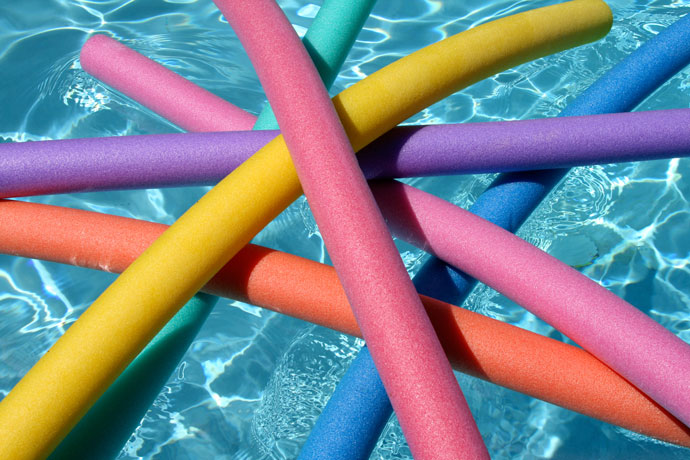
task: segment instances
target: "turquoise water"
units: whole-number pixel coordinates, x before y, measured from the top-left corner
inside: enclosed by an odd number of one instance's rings
[[[86,75],[79,66],[78,51],[89,33],[106,32],[239,106],[257,114],[264,101],[256,76],[233,34],[210,1],[56,1],[27,0],[20,6],[0,5],[0,140],[15,141],[170,132],[178,129]],[[119,458],[194,459],[204,458],[271,459],[294,458],[325,402],[362,343],[350,337],[237,302],[222,300]],[[690,222],[688,160],[669,161],[576,168],[522,229],[520,235],[613,290],[690,343],[690,239],[686,235]],[[654,34],[690,10],[690,1],[609,1],[616,19],[611,34],[597,43],[533,62],[486,80],[435,105],[410,120],[411,124],[521,119],[554,116],[597,77]],[[688,452],[474,379],[457,375],[493,458],[685,458]],[[113,274],[0,255],[0,391],[4,395],[114,278]],[[556,2],[531,1],[412,1],[380,1],[335,84],[334,93],[409,52],[489,19]],[[36,201],[170,223],[205,192],[206,188],[95,193],[40,197]],[[301,199],[264,230],[254,242],[317,260],[325,260],[322,241],[305,202]],[[490,289],[481,286],[469,297],[466,307],[563,341],[563,336]],[[467,208],[491,180],[491,175],[410,180],[413,184]],[[642,104],[641,110],[690,107],[690,71],[684,70]],[[392,420],[372,459],[411,458],[399,428]],[[305,31],[318,7],[306,1],[280,1],[298,31]],[[401,252],[411,274],[425,261],[423,253],[401,244]]]

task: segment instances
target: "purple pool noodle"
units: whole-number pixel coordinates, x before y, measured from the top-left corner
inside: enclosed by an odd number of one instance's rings
[[[106,190],[209,184],[217,182],[277,135],[275,131],[241,131],[217,133],[191,133],[110,137],[0,144],[0,196],[7,197]]]
[[[377,140],[359,155],[360,165],[369,179],[380,178],[430,176],[454,174],[472,174],[559,168],[595,164],[648,160],[685,155],[690,145],[690,137],[685,134],[682,126],[690,120],[690,109],[677,109],[630,113],[561,118],[550,118],[520,121],[403,127]]]
[[[685,129],[690,123],[690,108],[644,112],[506,122],[398,127],[362,151],[358,158],[367,178],[411,177],[450,174],[497,172],[569,167],[581,165],[687,156],[690,152],[690,133]],[[214,184],[276,135],[275,131],[246,131],[221,133],[192,133],[81,139],[0,144],[0,197],[7,197],[100,190]]]

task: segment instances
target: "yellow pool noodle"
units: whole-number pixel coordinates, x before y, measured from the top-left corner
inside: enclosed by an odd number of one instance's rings
[[[277,137],[222,181],[193,206],[132,264],[82,315],[0,403],[0,458],[18,460],[46,457],[116,377],[165,324],[238,250],[302,193],[299,182],[282,137]],[[342,92],[333,101],[354,148],[358,150],[394,126],[436,101],[477,81],[529,60],[598,39],[609,31],[612,21],[610,9],[601,0],[577,0],[534,10],[490,22],[427,47],[395,62]]]

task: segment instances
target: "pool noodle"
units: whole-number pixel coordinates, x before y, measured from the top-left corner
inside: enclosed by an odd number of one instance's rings
[[[164,324],[211,276],[257,232],[299,195],[300,188],[282,138],[270,143],[221,182],[186,213],[134,262],[70,328],[0,403],[0,435],[5,441],[0,447],[0,455],[12,458],[32,458],[50,451],[85,411]],[[435,100],[502,69],[559,49],[599,38],[611,27],[611,13],[607,6],[598,0],[578,0],[543,8],[491,22],[445,40],[399,60],[340,93],[333,101],[356,150]],[[394,95],[406,95],[401,100],[382,92],[382,84]],[[457,63],[457,67],[444,67],[449,62]],[[487,44],[491,44],[492,53],[486,53]],[[387,104],[376,104],[380,96]],[[58,397],[63,404],[52,404]],[[171,247],[179,249],[171,255]]]
[[[319,458],[320,453],[325,452],[326,456],[321,458],[353,459],[358,458],[367,459],[383,427],[383,421],[391,413],[390,402],[382,395],[383,385],[373,369],[371,358],[364,347],[333,393],[312,431],[300,454],[300,460]],[[585,93],[569,105],[563,115],[582,115],[630,110],[690,61],[690,48],[686,45],[690,39],[690,23],[685,19],[661,32],[613,69],[605,74]],[[527,190],[531,188],[520,184],[535,177],[531,172],[520,175],[509,175],[494,183],[494,187],[503,188],[509,192],[502,197],[497,193],[489,206],[475,206],[471,210],[484,217],[492,218],[491,206],[504,209],[514,207],[513,215],[503,220],[492,220],[514,233],[548,191],[559,179],[559,174],[541,173],[544,181],[541,197],[538,192],[540,184],[536,183],[537,193],[523,207],[513,204],[521,196],[510,193],[510,188]],[[419,292],[437,297],[451,303],[461,304],[477,281],[433,256],[421,268],[414,280]],[[346,454],[348,442],[353,442],[351,432],[361,437],[350,455]],[[360,163],[365,169],[367,157],[363,156]],[[377,414],[373,419],[366,416],[370,413]],[[655,124],[654,128],[663,129],[663,125]],[[587,147],[591,147],[591,142],[586,142]],[[651,78],[646,78],[649,70]]]
[[[587,352],[572,346],[440,301],[421,296],[428,313],[455,369],[628,429],[685,446],[690,446],[690,430],[629,383]],[[0,253],[41,259],[107,271],[121,272],[165,230],[165,225],[93,212],[27,202],[0,200]],[[331,267],[296,256],[249,244],[204,287],[205,292],[240,300],[357,336],[361,335],[337,276]]]
[[[289,21],[274,0],[258,0],[248,4],[222,0],[214,0],[242,43],[255,69],[280,127],[305,195],[364,337],[370,349],[413,456],[420,459],[489,459],[488,452],[460,388],[362,173],[341,123],[315,67]]]
[[[50,460],[78,458],[86,451],[91,458],[111,459],[117,456],[175,368],[203,324],[218,299],[205,294],[197,294],[174,316],[90,409],[50,456]],[[334,69],[336,73],[373,5],[371,0],[348,2],[348,15],[342,15],[344,0],[327,0],[320,9],[305,37],[309,43],[311,56],[319,62],[325,62],[324,72],[328,78],[335,78]],[[191,129],[210,130],[218,127],[217,120],[207,125],[209,119],[189,114],[196,123]],[[119,63],[136,67],[143,56],[134,53],[135,61],[120,59]],[[101,67],[101,74],[118,76],[117,71],[110,73],[108,68]],[[156,85],[164,83],[153,78],[142,83]],[[344,26],[337,27],[338,18],[349,22]],[[229,123],[224,129],[232,130],[237,125]],[[262,144],[255,147],[254,152],[271,139],[267,138]],[[171,152],[166,152],[165,159],[171,161]],[[242,110],[243,120],[251,117]],[[198,150],[198,146],[187,146],[193,151]],[[56,171],[58,176],[62,175],[60,171]],[[49,162],[56,161],[54,156]],[[188,168],[194,169],[193,163]],[[126,399],[128,404],[121,404]],[[178,104],[184,102],[177,99]]]
[[[196,85],[172,71],[113,39],[105,35],[94,35],[83,45],[80,56],[80,63],[85,71],[119,91],[125,91],[143,105],[175,124],[189,131],[203,131],[250,130],[255,122],[255,116]],[[107,63],[95,57],[100,53],[105,53],[109,56]],[[179,93],[185,95],[184,104],[180,103]]]
[[[397,127],[363,149],[358,156],[361,168],[367,178],[415,177],[448,174],[466,174],[569,167],[583,165],[682,157],[690,155],[690,135],[684,127],[690,125],[690,109],[654,111],[516,121]],[[0,144],[0,198],[116,189],[215,184],[274,137],[278,131],[243,131],[238,132],[128,136],[29,142]]]
[[[88,455],[89,460],[110,460],[116,458],[151,405],[183,357],[217,301],[217,297],[202,293],[197,293],[156,336],[98,400],[70,433],[49,456],[49,460],[71,460]]]
[[[328,400],[300,451],[298,460],[316,460],[320,459],[339,460],[367,460],[376,446],[380,436],[394,411],[372,358],[369,348],[365,345],[359,351]]]
[[[314,49],[318,44],[311,40],[309,32],[305,35],[303,43],[317,69],[325,87],[330,88],[346,56],[341,50],[340,54],[336,50],[350,49],[354,43],[356,35],[350,25],[354,25],[358,33],[363,25],[365,16],[356,14],[357,7],[370,12],[375,1],[363,2],[352,1],[348,6],[343,1],[341,11],[333,10],[329,20],[325,20],[319,24],[313,23],[309,31],[315,30],[316,32],[327,33],[340,38],[341,46],[332,48],[318,53]],[[274,129],[279,127],[272,109],[270,105],[266,104],[253,128],[258,129]],[[367,437],[358,438],[359,433],[352,431],[349,437],[355,441],[347,447],[347,451],[351,451]],[[369,413],[369,420],[375,419],[377,414]],[[318,13],[326,16],[321,9]],[[380,391],[385,392],[383,384]],[[327,455],[326,451],[321,455]]]
[[[316,59],[311,49],[313,45],[307,33],[303,42],[315,65],[326,88],[330,88],[345,57],[344,55],[322,53],[324,60]],[[370,452],[371,437],[369,425],[361,425],[361,429],[353,429],[347,435],[348,444],[339,454],[352,456],[358,451]],[[351,47],[354,42],[354,34],[348,34],[347,30],[340,30],[344,24],[353,23],[363,27],[363,22],[361,18],[351,17],[353,9],[348,6],[334,16],[333,26],[329,27],[328,30],[336,30],[339,37]],[[267,104],[261,113],[254,129],[278,128],[277,123],[271,107]],[[387,408],[381,411],[369,411],[368,416],[369,424],[378,423],[382,428],[392,411],[389,403]],[[343,438],[339,439],[340,443],[333,442],[333,439],[325,439],[325,447],[334,447],[338,450],[342,445]],[[324,458],[328,458],[333,449],[322,449],[320,455]],[[378,375],[372,360],[369,364],[369,371]],[[386,401],[389,401],[382,383],[379,390],[384,396]],[[368,5],[370,11],[374,2]],[[341,63],[333,66],[333,62]],[[361,397],[356,400],[361,403]],[[336,408],[336,413],[341,409]],[[381,397],[379,394],[373,397]]]

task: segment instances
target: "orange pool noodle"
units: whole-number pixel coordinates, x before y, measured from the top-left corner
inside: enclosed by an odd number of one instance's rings
[[[431,298],[421,296],[427,312],[452,365],[456,370],[616,425],[665,441],[690,447],[690,429],[593,356],[578,348]],[[29,257],[120,273],[153,241],[166,229],[165,225],[91,212],[11,200],[0,200],[0,253]],[[282,252],[249,244],[204,287],[205,292],[240,300],[356,336],[361,334],[333,267]]]

